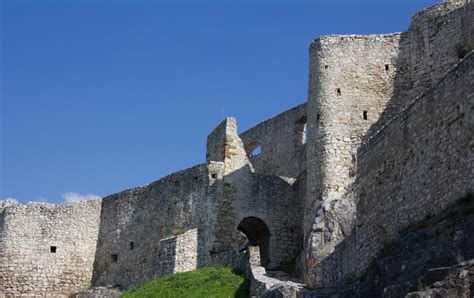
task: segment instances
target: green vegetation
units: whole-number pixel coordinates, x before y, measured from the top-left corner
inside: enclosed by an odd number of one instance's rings
[[[153,280],[126,292],[123,296],[124,298],[137,297],[210,297],[216,298],[239,297],[249,297],[249,282],[241,273],[233,269],[218,267],[209,267],[200,269],[190,272],[169,275]]]

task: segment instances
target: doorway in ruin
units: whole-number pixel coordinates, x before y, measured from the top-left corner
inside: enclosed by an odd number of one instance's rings
[[[245,217],[239,224],[237,229],[244,234],[247,238],[247,246],[258,246],[260,251],[261,265],[266,268],[270,261],[269,255],[270,237],[270,233],[268,228],[266,224],[260,219],[256,217]]]

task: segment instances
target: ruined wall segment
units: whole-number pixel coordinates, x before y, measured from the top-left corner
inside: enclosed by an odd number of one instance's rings
[[[159,261],[156,273],[157,276],[162,276],[166,274],[172,274],[182,272],[186,272],[194,270],[198,267],[198,252],[199,248],[198,233],[198,229],[191,229],[181,234],[160,240],[159,246],[158,257]]]
[[[306,113],[306,103],[297,106],[274,117],[261,123],[239,135],[242,140],[246,151],[254,168],[256,173],[279,176],[292,177],[298,177],[306,168],[306,154],[305,150],[306,144],[306,124],[307,120]],[[252,151],[260,146],[261,152],[257,155],[252,155]]]
[[[356,176],[356,151],[370,126],[376,122],[394,93],[395,65],[401,34],[389,34],[387,35],[373,35],[325,36],[314,41],[310,48],[310,74],[309,87],[307,153],[307,189],[304,220],[306,266],[311,267],[332,253],[335,245],[350,233],[355,211],[352,189]]]
[[[227,175],[246,166],[249,170],[253,171],[253,168],[245,152],[242,141],[238,136],[236,119],[232,117],[227,117],[224,121],[219,124],[208,137],[207,142],[206,160],[209,162],[211,161],[224,162],[224,174]]]
[[[27,296],[42,295],[65,296],[86,289],[90,286],[91,281],[98,234],[101,204],[100,200],[92,200],[59,205],[42,203],[12,204],[2,209],[0,217],[0,275],[0,293],[9,296]]]
[[[242,243],[242,234],[238,229],[241,222],[247,218],[256,218],[268,228],[270,235],[268,251],[270,261],[267,265],[271,268],[276,268],[294,259],[301,247],[302,234],[301,229],[301,221],[296,219],[301,218],[302,207],[301,203],[304,195],[304,187],[301,182],[303,178],[297,180],[293,178],[284,179],[276,176],[264,175],[255,173],[244,148],[244,144],[237,133],[237,126],[234,118],[232,121],[225,121],[227,134],[223,135],[223,129],[216,129],[208,140],[217,140],[215,143],[225,144],[223,149],[225,174],[218,183],[221,193],[217,198],[211,230],[212,248],[209,252],[211,259],[211,265],[225,265],[237,267],[239,262],[239,250]],[[218,140],[225,138],[226,142],[219,142]],[[221,137],[214,132],[221,131]]]
[[[94,270],[94,285],[116,285],[122,288],[128,288],[134,286],[159,274],[161,269],[160,240],[179,235],[194,228],[198,234],[200,243],[199,248],[206,251],[208,234],[208,223],[215,196],[215,182],[223,173],[222,163],[210,163],[200,165],[174,173],[148,185],[114,194],[103,199],[99,239]],[[202,252],[198,251],[197,267],[206,263]],[[175,251],[183,249],[176,246]],[[162,243],[169,247],[169,242]],[[183,243],[174,241],[177,245]]]

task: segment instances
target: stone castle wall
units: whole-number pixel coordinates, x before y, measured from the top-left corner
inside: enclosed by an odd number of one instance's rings
[[[307,269],[323,260],[333,252],[336,245],[352,233],[356,211],[354,196],[360,174],[356,166],[358,156],[357,151],[361,144],[377,134],[392,118],[405,110],[414,99],[430,88],[452,68],[459,62],[459,45],[472,45],[472,13],[473,5],[462,1],[451,1],[436,5],[415,15],[408,31],[401,34],[366,36],[333,36],[323,37],[315,41],[310,49],[311,54],[308,117],[309,126],[307,159],[308,177],[305,224],[306,240],[305,256]]]
[[[376,123],[394,93],[394,83],[396,71],[395,63],[399,48],[400,34],[390,34],[388,35],[372,35],[328,36],[317,39],[310,48],[310,79],[309,84],[307,160],[307,187],[304,224],[305,236],[305,257],[308,267],[328,256],[333,250],[335,245],[350,232],[355,212],[355,207],[352,189],[356,176],[356,158],[357,150],[371,125]]]
[[[239,258],[238,253],[241,243],[239,239],[241,234],[238,230],[239,224],[246,218],[258,218],[268,229],[270,233],[269,242],[269,267],[276,268],[294,259],[301,247],[302,234],[300,221],[294,219],[302,216],[302,199],[304,195],[304,186],[301,182],[304,177],[298,179],[290,178],[285,179],[280,177],[260,174],[253,172],[254,168],[244,148],[244,144],[237,133],[236,119],[228,118],[211,133],[208,139],[208,149],[223,146],[220,152],[226,156],[216,158],[224,161],[225,174],[219,183],[221,192],[216,202],[211,235],[213,242],[211,254],[211,264],[224,264],[232,266],[238,266]]]
[[[447,1],[422,10],[413,16],[408,31],[401,34],[397,56],[394,62],[396,69],[394,81],[394,94],[386,106],[377,123],[373,125],[365,136],[364,141],[381,129],[387,122],[398,114],[404,109],[417,97],[437,82],[460,61],[459,55],[467,49],[474,47],[474,25],[472,21],[474,17],[473,5],[462,1]]]
[[[401,231],[412,224],[433,216],[468,193],[473,191],[472,172],[474,160],[468,144],[471,140],[474,118],[467,113],[472,107],[474,99],[474,89],[471,83],[474,78],[474,58],[472,54],[447,75],[440,83],[410,105],[408,109],[397,117],[368,143],[361,147],[358,152],[356,191],[356,222],[349,236],[336,246],[335,251],[318,266],[314,267],[310,275],[312,285],[333,286],[345,278],[359,276],[367,269],[372,258],[394,237]]]
[[[473,54],[465,56],[466,50],[474,48],[474,5],[469,1],[455,0],[438,4],[415,14],[408,32],[380,35],[330,35],[315,40],[310,47],[308,103],[294,107],[238,135],[236,120],[228,117],[208,136],[206,163],[169,175],[150,184],[107,196],[102,202],[92,201],[65,205],[35,204],[25,205],[9,204],[0,208],[0,295],[65,295],[85,289],[91,284],[97,286],[111,285],[127,288],[162,274],[186,271],[204,266],[223,265],[238,267],[242,247],[252,239],[251,247],[261,243],[259,252],[266,269],[276,269],[300,257],[299,269],[310,286],[334,286],[364,273],[375,254],[400,231],[423,218],[432,216],[473,188],[471,143],[473,122]],[[259,145],[262,152],[257,155],[250,154]]]
[[[263,221],[270,231],[269,266],[277,267],[293,260],[301,248],[302,235],[300,222],[293,219],[301,217],[301,204],[304,191],[303,179],[286,179],[253,173],[253,169],[238,135],[235,119],[227,118],[208,137],[207,163],[172,174],[148,185],[129,190],[103,198],[99,238],[94,269],[94,286],[114,285],[123,288],[129,288],[155,276],[204,266],[217,265],[236,266],[239,261],[239,251],[241,243],[241,234],[238,230],[239,223],[245,218],[256,217]],[[197,236],[191,241],[188,237]],[[187,251],[190,244],[193,248]]]
[[[94,269],[94,285],[98,286],[109,285],[114,285],[125,288],[138,284],[156,275],[160,267],[160,240],[179,234],[191,229],[198,229],[203,232],[207,231],[208,216],[212,213],[209,209],[215,199],[213,181],[217,179],[210,176],[219,171],[219,165],[213,164],[202,164],[189,169],[174,173],[148,185],[111,195],[103,199],[99,238]],[[203,239],[207,236],[200,233],[199,238]],[[202,258],[197,262],[206,263]]]
[[[91,283],[94,259],[98,234],[101,205],[100,201],[95,200],[61,205],[55,205],[42,203],[18,204],[12,204],[0,210],[0,293],[9,296],[25,296],[30,297],[36,295],[40,296],[44,295],[65,296],[88,288]]]
[[[402,229],[413,223],[441,212],[446,207],[473,190],[472,170],[474,166],[474,157],[469,144],[472,140],[472,129],[474,125],[474,118],[470,113],[473,107],[474,99],[474,56],[472,54],[436,85],[410,106],[367,144],[358,151],[358,178],[356,191],[357,205],[356,244],[359,254],[357,271],[361,272],[367,265],[371,255],[380,249],[386,239],[394,236]]]
[[[250,160],[254,168],[256,173],[279,176],[292,177],[298,177],[306,168],[306,128],[307,119],[306,114],[306,104],[302,104],[265,121],[239,135],[244,144],[247,153],[249,156],[256,147],[261,146],[261,153],[254,156],[250,156]]]

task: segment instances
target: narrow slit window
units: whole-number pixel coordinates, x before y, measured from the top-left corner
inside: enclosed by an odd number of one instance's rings
[[[111,254],[112,263],[113,262],[117,262],[118,260],[118,254]]]
[[[387,64],[385,64],[385,70],[388,71],[389,69],[389,65]]]
[[[342,89],[338,88],[336,90],[337,95],[340,96],[341,94],[341,90]]]
[[[299,142],[300,140],[301,144],[305,144],[306,143],[307,125],[307,116],[305,115],[298,119],[295,124],[296,124],[296,132],[299,137]]]
[[[129,246],[130,250],[133,250],[135,246],[134,247],[134,243],[132,240],[130,243],[129,241]]]
[[[57,249],[57,247],[55,246],[50,246],[50,253],[56,253]]]
[[[307,139],[307,124],[305,123],[303,127],[302,138],[302,144],[305,144]]]
[[[217,174],[215,173],[211,173],[211,178],[213,179],[217,179]]]
[[[368,116],[367,111],[363,111],[363,119],[365,120],[369,119],[367,118]]]

